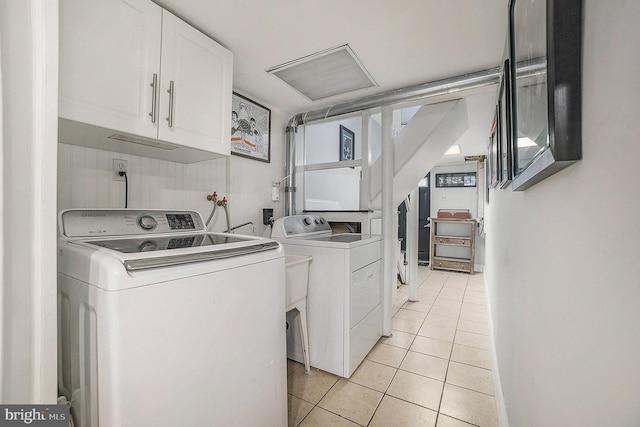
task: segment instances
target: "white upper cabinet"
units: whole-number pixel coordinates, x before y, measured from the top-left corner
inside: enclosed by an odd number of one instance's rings
[[[184,162],[198,161],[230,154],[230,128],[232,85],[232,53],[180,19],[148,0],[60,0],[60,85],[59,90],[60,142]]]
[[[165,10],[163,14],[162,29],[162,42],[160,108],[161,123],[158,136],[160,140],[178,143],[186,141],[195,148],[206,150],[212,150],[229,154],[230,148],[230,127],[232,92],[232,53]]]
[[[159,76],[160,70],[162,8],[150,2],[131,0],[107,1],[63,0],[60,4],[60,63],[59,116],[65,118],[151,138],[157,138],[157,125],[153,124],[148,114],[152,108],[153,89],[150,85],[154,74]]]

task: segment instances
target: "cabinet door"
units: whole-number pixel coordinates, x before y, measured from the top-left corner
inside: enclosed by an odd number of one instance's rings
[[[371,312],[375,307],[381,303],[382,297],[382,261],[378,260],[352,273],[351,277],[350,296],[350,328],[353,328]]]
[[[232,53],[192,27],[165,10],[163,14],[162,45],[162,81],[160,93],[160,125],[158,135],[160,140],[176,143],[194,148],[226,155],[230,155],[231,102],[232,92]],[[173,89],[172,94],[168,92],[172,84]]]
[[[147,0],[112,0],[106,1],[60,0],[60,58],[59,115],[63,118],[157,139],[157,124],[152,123],[151,117],[153,90],[150,85],[154,74],[159,75],[162,8]]]

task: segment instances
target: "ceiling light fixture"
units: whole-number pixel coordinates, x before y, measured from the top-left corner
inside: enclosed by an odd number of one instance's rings
[[[267,72],[277,77],[307,98],[312,101],[371,87],[377,87],[376,83],[347,43],[346,44],[338,47],[329,49],[267,69]]]

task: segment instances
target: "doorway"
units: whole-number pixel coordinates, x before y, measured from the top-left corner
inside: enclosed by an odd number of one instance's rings
[[[429,261],[430,243],[430,226],[429,222],[430,212],[430,174],[429,174],[419,183],[419,199],[418,204],[419,208],[418,227],[418,265],[428,265]],[[406,224],[407,214],[405,202],[402,202],[398,210],[399,214],[398,221],[398,238],[401,243],[401,251],[406,252]]]
[[[429,220],[430,214],[430,173],[424,179],[425,183],[419,187],[419,211],[418,234],[418,261],[419,265],[429,265],[430,247],[430,224]]]

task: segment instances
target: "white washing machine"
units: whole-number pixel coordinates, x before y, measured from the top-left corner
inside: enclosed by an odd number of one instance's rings
[[[294,215],[277,219],[273,224],[272,237],[283,244],[287,254],[311,255],[313,260],[310,264],[307,300],[307,319],[310,362],[311,366],[346,378],[350,377],[382,335],[382,237],[378,235],[368,235],[352,233],[333,234],[330,225],[323,217],[311,215]],[[303,362],[301,347],[297,342],[300,335],[297,329],[298,323],[290,320],[287,335],[288,357]]]
[[[189,211],[131,210],[68,210],[59,213],[58,279],[59,389],[72,403],[72,413],[77,427],[148,426],[287,426],[287,405],[285,323],[285,262],[282,247],[271,239],[207,232],[199,213]]]

